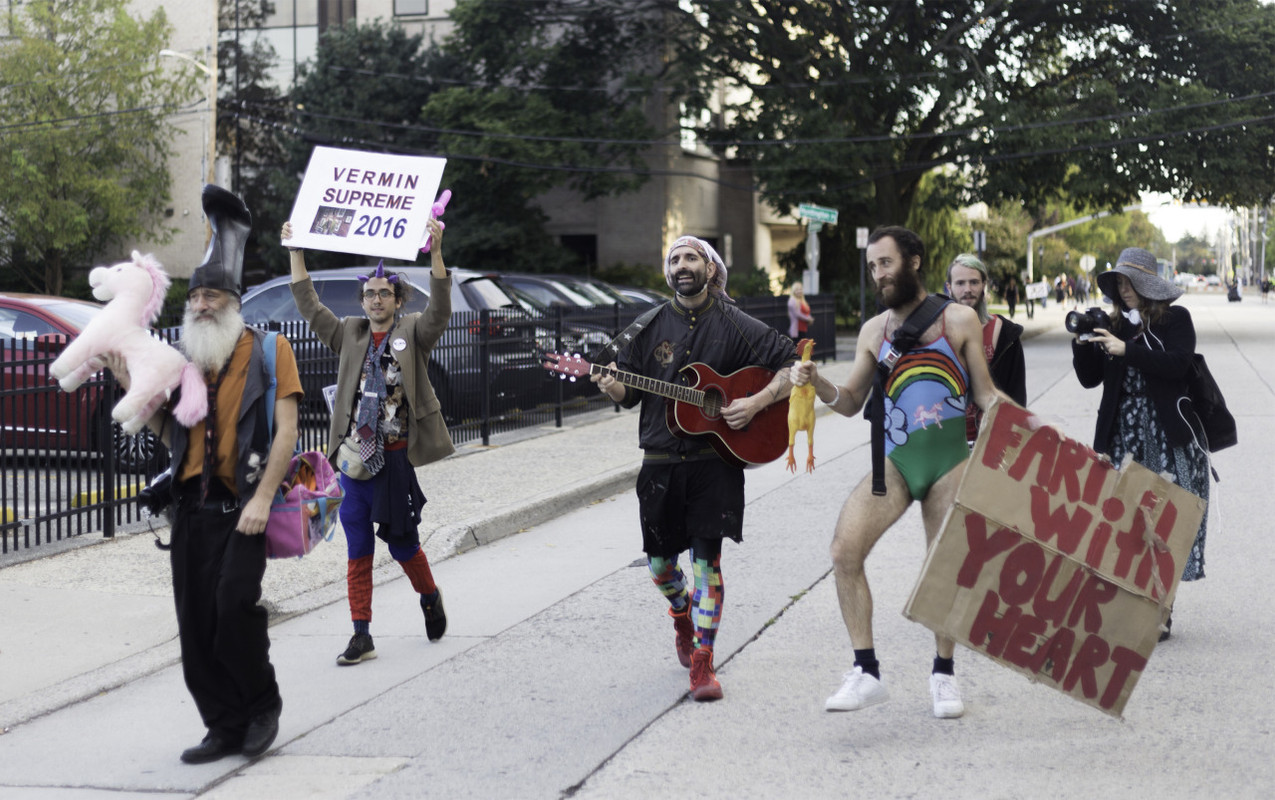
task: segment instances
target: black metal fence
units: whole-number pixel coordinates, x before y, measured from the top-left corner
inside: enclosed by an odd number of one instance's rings
[[[128,437],[109,417],[120,391],[109,372],[97,373],[75,392],[64,392],[48,376],[48,367],[61,347],[37,340],[4,341],[3,382],[0,386],[0,555],[91,533],[112,537],[118,528],[144,522],[133,497],[168,463],[167,453],[147,430]],[[499,311],[456,312],[431,357],[430,378],[438,394],[454,443],[491,442],[493,437],[530,426],[561,425],[572,416],[614,408],[585,378],[572,382],[557,379],[543,367],[541,356],[547,352],[592,356],[634,319],[641,309],[616,309],[587,313],[555,309],[547,316],[510,315]],[[330,415],[323,388],[335,384],[338,358],[314,338],[305,323],[273,324],[293,345],[305,394],[300,409],[300,437],[302,449],[325,449]],[[815,320],[808,335],[816,340],[815,360],[835,359],[834,299],[829,295],[808,298]],[[753,316],[785,333],[788,325],[786,298],[741,298],[738,306]]]

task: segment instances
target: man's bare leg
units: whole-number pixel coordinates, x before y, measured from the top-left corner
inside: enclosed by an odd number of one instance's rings
[[[855,711],[888,700],[888,693],[876,673],[875,660],[863,652],[873,649],[872,620],[872,599],[864,565],[868,554],[887,529],[900,518],[912,500],[904,481],[892,463],[886,461],[886,496],[874,496],[871,491],[871,475],[864,479],[845,502],[837,524],[831,548],[839,604],[856,656],[856,667],[844,675],[842,687],[826,701],[825,708],[830,711]],[[859,657],[864,657],[865,670],[859,666]]]
[[[941,718],[958,718],[964,714],[964,705],[951,667],[956,643],[953,639],[935,634],[937,659],[930,683],[934,716]],[[933,484],[922,502],[922,514],[928,546],[932,546],[940,533],[947,515],[954,503],[957,490],[964,471],[964,463],[954,468]]]
[[[867,557],[884,532],[901,517],[911,502],[911,496],[902,476],[888,459],[885,466],[887,494],[883,496],[872,495],[870,474],[852,492],[845,502],[839,516],[830,550],[840,608],[853,647],[857,649],[873,648],[872,616],[873,603],[864,565]]]

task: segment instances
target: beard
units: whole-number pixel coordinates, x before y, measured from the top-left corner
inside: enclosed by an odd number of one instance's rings
[[[675,292],[680,296],[689,298],[699,295],[707,285],[708,277],[706,272],[701,275],[697,275],[693,272],[689,270],[681,270],[673,276],[673,287]],[[680,279],[684,276],[688,276],[692,279],[689,284],[683,284]]]
[[[905,306],[913,301],[919,294],[921,290],[921,283],[917,272],[910,269],[903,269],[898,272],[897,276],[883,286],[878,284],[877,299],[879,304],[886,308],[895,309]]]
[[[244,330],[244,324],[240,309],[230,305],[211,316],[199,318],[187,307],[183,320],[181,348],[190,361],[204,372],[218,373],[228,362]]]

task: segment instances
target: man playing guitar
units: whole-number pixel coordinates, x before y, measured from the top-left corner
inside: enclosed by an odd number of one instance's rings
[[[722,376],[754,365],[775,373],[760,391],[733,399],[719,411],[728,428],[742,433],[760,411],[788,396],[787,368],[797,358],[793,341],[734,307],[726,293],[727,268],[709,243],[687,235],[674,242],[664,261],[665,279],[676,294],[629,342],[618,342],[618,359],[590,377],[614,401],[628,408],[641,403],[639,436],[645,459],[637,480],[643,547],[654,583],[670,602],[678,660],[690,670],[691,695],[696,701],[720,700],[723,691],[713,669],[713,644],[721,615],[724,592],[720,562],[722,539],[742,540],[744,473],[738,462],[727,463],[705,436],[680,436],[669,428],[665,397],[620,383],[614,369],[663,382],[686,382],[679,370],[693,363],[703,363]],[[694,592],[688,592],[685,576],[678,564],[680,554],[691,550]]]

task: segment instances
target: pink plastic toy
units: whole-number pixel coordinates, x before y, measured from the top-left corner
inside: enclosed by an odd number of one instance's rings
[[[451,198],[452,194],[450,190],[443,190],[436,201],[432,206],[431,211],[431,218],[435,219],[439,219],[444,212],[447,204]],[[420,249],[421,252],[429,252],[432,242],[432,234],[427,234],[424,245]],[[445,229],[445,224],[440,221],[440,229]]]

